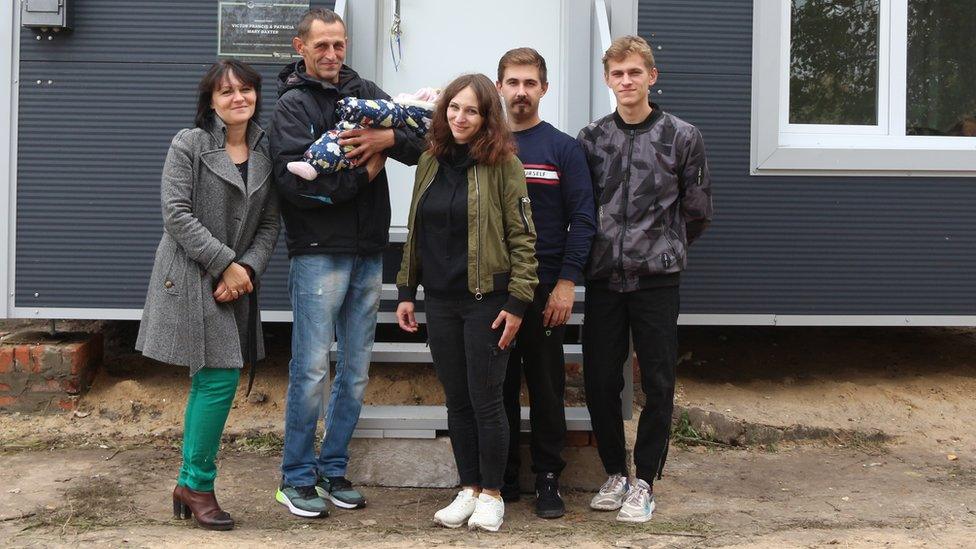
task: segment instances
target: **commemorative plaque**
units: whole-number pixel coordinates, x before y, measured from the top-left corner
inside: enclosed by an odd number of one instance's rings
[[[220,0],[218,19],[218,56],[234,57],[259,62],[298,57],[291,44],[293,38],[295,25],[299,19],[309,8],[309,2],[261,0],[240,1]]]

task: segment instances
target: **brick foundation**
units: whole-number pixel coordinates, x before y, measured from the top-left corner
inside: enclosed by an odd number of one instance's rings
[[[73,409],[78,396],[88,389],[102,358],[102,334],[74,333],[59,333],[53,336],[44,332],[20,332],[4,336],[0,343],[0,410],[31,412],[53,412]]]

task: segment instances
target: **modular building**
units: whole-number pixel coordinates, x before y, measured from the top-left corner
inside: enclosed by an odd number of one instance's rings
[[[310,3],[338,9],[349,20],[350,65],[391,93],[442,85],[461,72],[478,71],[493,76],[498,56],[512,46],[533,45],[549,59],[551,89],[541,114],[570,135],[612,109],[612,99],[601,80],[600,54],[611,36],[637,32],[653,45],[661,75],[652,92],[659,106],[699,126],[705,138],[713,180],[716,215],[712,227],[694,247],[682,287],[682,324],[905,325],[972,325],[976,296],[970,276],[976,266],[976,224],[970,211],[976,197],[976,86],[976,60],[969,42],[976,23],[976,3],[963,0],[526,0],[357,0]],[[242,20],[265,33],[289,34],[289,18],[308,3],[295,1],[107,0],[21,1],[0,5],[0,79],[0,206],[7,216],[0,225],[0,317],[138,319],[161,226],[158,193],[160,168],[172,135],[192,123],[195,85],[207,65],[222,55],[244,56],[264,74],[264,119],[274,106],[276,74],[289,55],[234,31]],[[392,280],[404,231],[412,170],[390,161],[393,223],[384,297],[393,298]],[[262,286],[266,321],[289,321],[285,246],[280,246]],[[401,32],[391,39],[393,20],[398,14]]]

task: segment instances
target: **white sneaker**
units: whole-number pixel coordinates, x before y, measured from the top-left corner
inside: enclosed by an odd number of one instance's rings
[[[617,521],[642,523],[651,520],[655,506],[655,501],[649,485],[641,479],[637,479],[636,483],[632,485],[616,518]]]
[[[457,528],[461,526],[465,523],[475,510],[477,499],[471,489],[460,490],[452,503],[446,507],[436,512],[434,516],[434,522],[443,526],[450,528]]]
[[[609,477],[607,481],[602,485],[598,493],[592,499],[590,503],[590,507],[595,510],[610,511],[620,509],[623,503],[623,499],[630,489],[628,479],[620,474],[616,474]]]
[[[496,533],[503,522],[504,512],[504,503],[502,499],[498,498],[483,493],[479,495],[475,508],[468,521],[468,525],[469,529],[480,529]]]

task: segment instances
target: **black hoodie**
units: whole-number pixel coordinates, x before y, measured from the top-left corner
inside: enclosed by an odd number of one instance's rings
[[[278,84],[279,98],[274,110],[269,137],[277,188],[279,193],[289,256],[323,253],[345,253],[368,254],[384,251],[388,243],[391,212],[388,183],[384,169],[370,182],[366,169],[361,167],[318,176],[315,180],[307,181],[292,174],[285,168],[288,162],[301,160],[306,150],[325,131],[334,127],[337,121],[335,113],[336,102],[342,98],[389,99],[388,95],[373,82],[363,79],[345,64],[341,67],[337,85],[317,80],[306,73],[303,60],[285,67],[279,74]],[[388,156],[408,165],[415,165],[424,147],[423,140],[407,129],[395,129],[395,145],[386,151]]]

